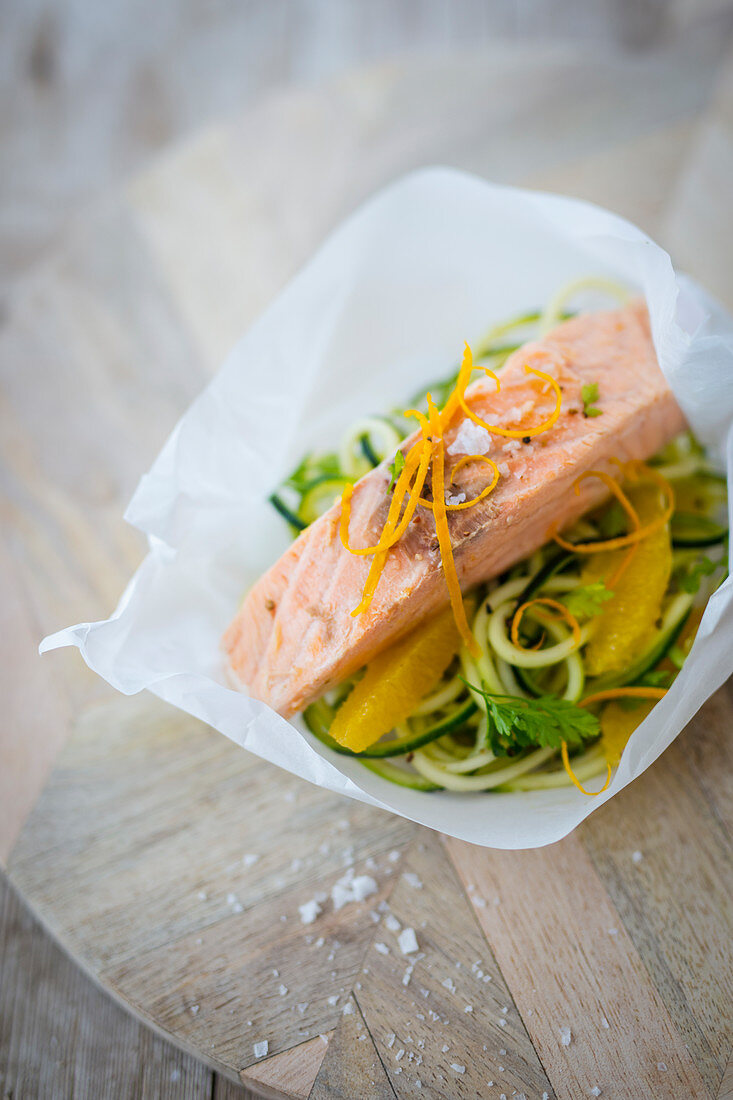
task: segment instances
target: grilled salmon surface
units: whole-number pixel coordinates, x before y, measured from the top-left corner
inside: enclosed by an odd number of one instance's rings
[[[545,420],[556,405],[550,385],[524,370],[526,364],[553,376],[562,390],[562,411],[555,425],[544,433],[518,440],[491,435],[458,412],[445,433],[446,475],[464,454],[487,454],[498,466],[502,477],[489,497],[471,508],[447,513],[454,557],[463,590],[495,576],[544,545],[553,526],[565,527],[609,494],[600,479],[584,479],[579,496],[573,491],[574,480],[588,469],[619,473],[611,460],[647,459],[684,428],[684,418],[657,363],[645,305],[638,301],[621,309],[582,315],[558,326],[541,340],[528,343],[512,355],[501,372],[501,391],[483,377],[465,391],[469,407],[490,424],[516,430]],[[400,542],[391,550],[370,608],[354,618],[349,613],[359,604],[371,558],[350,555],[339,539],[340,503],[302,532],[289,549],[252,588],[224,636],[223,645],[234,682],[288,717],[363,666],[379,651],[448,604],[432,512],[419,507]],[[377,544],[390,504],[388,462],[383,463],[356,483],[352,500],[349,536],[352,547]],[[462,466],[448,492],[453,503],[477,496],[492,477],[490,466],[479,462]],[[582,386],[598,385],[600,415],[585,416]],[[406,453],[417,434],[400,445]],[[429,479],[422,496],[430,496]]]

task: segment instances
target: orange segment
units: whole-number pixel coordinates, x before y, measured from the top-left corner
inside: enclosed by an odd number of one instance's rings
[[[637,551],[615,584],[613,597],[605,603],[596,623],[594,634],[585,649],[586,672],[592,676],[621,670],[643,651],[654,629],[669,581],[672,565],[672,554],[668,525],[655,529],[639,541]],[[663,510],[659,487],[644,483],[630,489],[627,493],[643,527],[653,522]],[[627,553],[626,549],[601,552],[590,557],[582,571],[582,583],[591,583],[617,573]]]
[[[631,735],[652,710],[657,700],[649,700],[639,704],[632,709],[628,709],[616,702],[610,702],[603,709],[600,720],[602,737],[600,742],[604,757],[609,766],[614,767],[620,762],[622,753]]]
[[[408,717],[423,697],[435,687],[459,649],[461,637],[452,612],[449,607],[428,623],[380,653],[366,668],[364,676],[355,686],[338,711],[330,729],[330,734],[341,744],[357,752],[364,750]]]

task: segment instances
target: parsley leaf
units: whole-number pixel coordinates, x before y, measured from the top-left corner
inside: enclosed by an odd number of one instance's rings
[[[391,478],[387,488],[387,492],[392,492],[401,472],[405,465],[405,458],[403,453],[401,450],[397,450],[393,462],[389,468],[391,473]]]
[[[572,590],[562,601],[573,616],[589,618],[596,616],[602,612],[604,603],[613,597],[613,593],[607,589],[602,581],[598,581],[584,585]]]
[[[691,594],[698,593],[703,577],[711,575],[717,567],[718,563],[713,562],[709,557],[703,556],[699,561],[693,564],[685,575],[680,578],[679,583],[681,589],[686,592]]]
[[[559,749],[563,740],[574,746],[596,737],[600,731],[598,718],[590,712],[566,700],[551,695],[530,699],[511,696],[492,695],[481,688],[470,686],[484,697],[489,717],[488,738],[493,752],[498,756],[533,747],[548,747]]]
[[[597,382],[582,385],[581,394],[583,405],[583,415],[586,417],[596,417],[602,414],[602,410],[593,407],[593,403],[599,400],[599,387]]]

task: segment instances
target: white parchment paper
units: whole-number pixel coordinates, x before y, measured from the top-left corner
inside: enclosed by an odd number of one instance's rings
[[[70,627],[44,640],[41,650],[76,644],[88,665],[124,694],[147,690],[205,721],[244,748],[325,788],[372,803],[472,843],[507,849],[545,845],[559,839],[641,773],[663,752],[704,701],[733,672],[733,581],[729,578],[710,600],[691,654],[672,689],[632,736],[608,792],[594,799],[573,789],[507,794],[422,793],[398,788],[315,742],[298,721],[290,722],[226,684],[218,642],[248,585],[289,545],[284,525],[265,499],[308,447],[332,445],[355,417],[400,404],[427,381],[447,373],[460,355],[464,340],[478,340],[490,324],[544,303],[565,280],[590,274],[606,274],[637,288],[647,299],[659,361],[691,425],[730,477],[733,469],[733,320],[701,288],[674,272],[669,256],[633,225],[601,209],[576,200],[497,186],[455,171],[437,168],[414,173],[384,189],[344,223],[235,347],[212,382],[182,418],[135,494],[125,518],[148,534],[150,550],[109,620]]]

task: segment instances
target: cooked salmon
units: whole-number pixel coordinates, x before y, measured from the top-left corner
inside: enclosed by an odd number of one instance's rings
[[[585,470],[619,471],[609,460],[647,459],[684,428],[684,418],[656,361],[645,304],[637,302],[621,309],[578,316],[513,353],[501,373],[501,390],[497,394],[494,382],[482,377],[465,391],[469,406],[491,425],[514,429],[544,421],[556,405],[550,384],[525,371],[525,364],[554,376],[562,391],[562,411],[554,427],[539,435],[515,440],[492,434],[458,413],[444,434],[447,476],[463,454],[487,454],[498,466],[502,477],[491,494],[476,506],[448,513],[454,560],[463,590],[497,575],[545,544],[552,526],[565,527],[608,495],[600,479],[585,479],[577,496],[572,484]],[[431,511],[419,507],[402,539],[391,549],[370,609],[354,618],[350,613],[359,603],[371,559],[346,552],[339,539],[339,502],[305,530],[251,590],[222,640],[234,681],[285,716],[292,715],[368,662],[375,654],[449,603]],[[352,547],[377,544],[390,506],[388,462],[383,463],[356,483],[352,500],[349,536]],[[489,465],[479,462],[462,466],[446,494],[450,503],[477,497],[492,475]],[[585,416],[582,386],[597,383],[600,415]],[[417,435],[401,444],[405,453]]]

